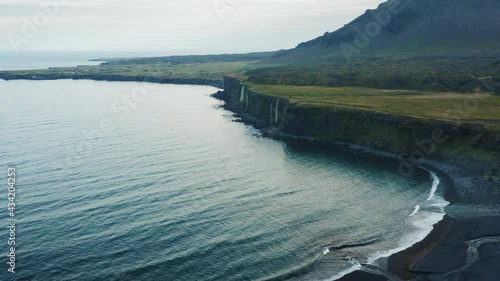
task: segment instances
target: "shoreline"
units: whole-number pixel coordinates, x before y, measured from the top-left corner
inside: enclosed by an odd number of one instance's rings
[[[451,276],[459,278],[465,274],[470,277],[466,280],[488,281],[493,279],[471,278],[469,275],[479,268],[495,269],[487,266],[491,259],[483,258],[482,252],[497,250],[500,252],[500,243],[494,243],[500,235],[500,182],[488,182],[477,173],[466,171],[453,165],[426,159],[422,164],[424,170],[435,172],[441,180],[441,185],[444,189],[443,198],[451,204],[445,209],[445,218],[434,225],[433,229],[423,240],[404,250],[385,258],[386,268],[368,266],[364,269],[353,272],[339,279],[345,281],[358,280],[391,280],[387,276],[396,276],[403,280],[446,280],[445,277]],[[321,141],[314,138],[289,135],[284,134],[275,128],[269,128],[264,120],[255,117],[243,111],[239,104],[231,98],[224,96],[223,92],[217,92],[212,97],[225,101],[224,108],[234,113],[244,122],[262,131],[263,135],[275,139],[285,139],[305,141],[329,146],[362,157],[374,157],[391,161],[401,161],[400,155],[373,149],[369,147],[345,142],[333,142]],[[222,84],[214,85],[188,79],[181,80],[185,83],[178,83],[179,79],[175,81],[162,81],[151,79],[147,77],[127,77],[122,80],[116,79],[84,77],[74,78],[70,77],[54,78],[53,79],[40,77],[36,79],[19,78],[5,79],[0,76],[0,80],[59,80],[63,79],[120,82],[144,82],[166,84],[179,84],[206,85],[221,88]],[[464,265],[469,261],[466,253],[468,244],[480,243],[475,240],[488,241],[493,240],[485,245],[480,244],[479,259],[470,264]],[[500,265],[500,254],[493,260]],[[500,277],[500,269],[496,269],[496,275]]]
[[[8,81],[19,80],[37,81],[52,80],[89,80],[96,81],[119,82],[140,82],[151,83],[166,84],[191,85],[212,86],[220,89],[223,88],[223,80],[215,80],[200,78],[162,78],[154,76],[134,76],[116,75],[112,74],[108,75],[94,75],[90,74],[74,76],[76,75],[63,75],[59,74],[55,75],[49,75],[37,76],[21,74],[17,75],[9,75],[0,71],[0,80]]]
[[[441,182],[439,187],[444,199],[450,203],[445,209],[444,218],[434,225],[430,233],[425,238],[406,249],[391,255],[387,258],[378,259],[376,263],[385,264],[381,267],[369,265],[344,276],[338,280],[344,281],[379,280],[443,280],[451,275],[460,279],[460,276],[469,274],[469,270],[473,265],[483,266],[481,256],[477,262],[467,267],[462,266],[466,262],[462,257],[466,255],[468,240],[479,237],[487,236],[500,237],[500,182],[489,182],[477,173],[467,171],[452,165],[433,160],[424,159],[420,168],[426,170],[429,174],[436,173]],[[320,141],[311,137],[302,137],[284,134],[275,128],[269,128],[265,121],[256,118],[244,111],[241,107],[233,98],[225,96],[224,92],[218,92],[212,96],[225,102],[224,108],[234,113],[240,118],[242,122],[250,125],[263,132],[264,136],[275,139],[290,140],[297,140],[327,145],[353,154],[362,157],[374,157],[391,161],[401,161],[400,155],[373,149],[369,147],[345,142],[330,142]],[[486,213],[492,210],[498,210],[498,215],[488,217],[476,210],[470,211],[468,221],[458,218],[464,212],[456,209],[451,216],[447,211],[458,204],[465,204],[458,209],[465,209],[473,203],[474,207],[481,206],[488,206]],[[474,230],[473,226],[478,224],[487,229],[486,234]],[[489,281],[492,279],[472,278],[466,280]],[[495,221],[498,227],[488,227],[488,225],[496,225],[490,222]],[[450,256],[444,254],[452,251],[455,252]],[[480,188],[471,191],[473,185]],[[493,247],[500,247],[500,243],[496,243]],[[463,227],[464,222],[469,226]],[[498,194],[494,192],[498,189]],[[500,254],[498,259],[500,263]],[[485,189],[489,191],[485,193]]]

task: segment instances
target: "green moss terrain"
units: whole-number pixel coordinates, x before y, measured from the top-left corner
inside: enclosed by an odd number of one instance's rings
[[[95,59],[106,62],[98,66],[83,66],[54,68],[35,70],[0,71],[0,79],[29,79],[33,80],[56,79],[83,79],[129,81],[148,81],[168,83],[175,83],[184,82],[194,84],[201,84],[222,85],[223,75],[238,73],[242,73],[249,70],[261,67],[277,66],[277,63],[264,63],[262,60],[269,57],[274,53],[249,53],[251,54],[231,55],[183,56],[162,57],[154,58],[110,59]]]
[[[338,107],[357,109],[410,117],[426,120],[440,120],[450,122],[475,124],[500,131],[500,96],[488,93],[427,92],[410,90],[387,90],[357,87],[328,87],[256,84],[249,82],[244,82],[248,87],[257,92],[287,99],[298,106],[323,107]]]
[[[487,51],[469,50],[465,53],[456,52],[422,53],[397,53],[385,55],[375,55],[355,58],[349,61],[342,57],[325,59],[320,63],[313,61],[306,63],[295,62],[280,66],[255,69],[247,72],[248,81],[260,84],[277,84],[304,86],[346,87],[351,86],[384,89],[404,89],[430,91],[489,92],[500,92],[500,51]]]

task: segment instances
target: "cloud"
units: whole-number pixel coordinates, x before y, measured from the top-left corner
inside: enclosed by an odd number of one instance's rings
[[[269,50],[294,47],[297,43],[337,29],[358,16],[360,10],[377,7],[382,0],[245,0],[238,1],[228,0],[219,0],[232,7],[226,14],[223,21],[218,15],[212,0],[3,0],[0,3],[0,34],[19,33],[23,27],[23,18],[31,19],[36,13],[42,10],[40,5],[47,5],[56,1],[61,4],[60,11],[30,44],[27,48],[62,49],[123,49],[127,48],[142,49],[153,49],[165,48],[177,50],[199,48],[233,50]],[[4,41],[0,40],[0,49],[8,48]]]
[[[366,7],[335,7],[333,8],[328,8],[312,9],[313,12],[323,13],[330,12],[346,11],[361,10],[361,11],[366,10]]]

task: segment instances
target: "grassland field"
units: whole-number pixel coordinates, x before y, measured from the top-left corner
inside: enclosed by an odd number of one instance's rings
[[[57,76],[64,78],[76,78],[89,76],[112,75],[131,77],[145,76],[163,78],[198,78],[221,81],[227,75],[236,77],[252,90],[260,93],[288,99],[300,106],[325,107],[345,107],[424,119],[442,120],[453,122],[464,122],[483,125],[487,128],[500,131],[500,97],[497,93],[481,91],[477,92],[461,92],[450,90],[428,89],[413,89],[413,87],[389,88],[372,86],[371,82],[361,81],[385,81],[401,72],[412,81],[419,72],[423,74],[446,73],[452,68],[461,78],[467,73],[473,73],[477,76],[499,74],[498,56],[484,56],[480,61],[485,62],[482,67],[477,67],[477,57],[450,56],[439,56],[435,59],[416,56],[412,59],[399,57],[361,60],[355,62],[353,68],[341,62],[332,62],[326,66],[280,64],[266,59],[271,54],[250,54],[248,55],[194,56],[162,58],[151,58],[124,60],[113,60],[97,66],[86,66],[55,68],[36,70],[0,71],[0,78],[5,75],[30,79],[34,77]],[[308,75],[313,75],[309,83],[316,80],[317,84],[305,85],[300,79],[308,79]],[[352,82],[332,83],[336,81],[348,81],[350,77],[357,77]],[[442,81],[459,81],[451,77]],[[418,83],[426,83],[421,77]]]
[[[428,92],[411,90],[389,90],[358,87],[330,87],[308,86],[273,85],[245,82],[243,83],[253,91],[277,97],[285,98],[300,106],[323,107],[346,107],[397,115],[426,119],[440,120],[452,122],[466,122],[472,124],[479,124],[491,129],[500,130],[500,96],[487,93]]]

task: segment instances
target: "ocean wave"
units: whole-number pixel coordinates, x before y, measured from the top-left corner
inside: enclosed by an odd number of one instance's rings
[[[353,265],[347,269],[340,272],[331,278],[324,281],[332,281],[337,280],[349,274],[359,270],[362,269],[362,265],[359,263]]]
[[[436,193],[441,182],[435,172],[429,171],[432,181],[432,186],[429,196],[425,202],[415,206],[415,209],[405,221],[409,225],[412,230],[402,237],[398,244],[398,246],[388,250],[373,252],[368,258],[366,264],[370,265],[382,258],[386,258],[405,250],[411,247],[417,243],[423,240],[430,234],[433,229],[434,225],[441,221],[444,217],[446,215],[444,210],[450,203]],[[346,275],[363,268],[363,264],[355,264],[347,269],[324,281],[332,281],[340,279]],[[358,245],[363,246],[363,244]]]
[[[372,264],[377,260],[381,258],[385,258],[409,248],[421,241],[430,234],[433,229],[434,225],[441,221],[444,217],[446,215],[444,210],[450,203],[440,196],[436,194],[440,183],[440,180],[434,172],[430,171],[429,172],[433,181],[430,194],[426,201],[421,204],[416,206],[414,212],[409,216],[405,222],[414,230],[402,237],[398,246],[392,249],[385,251],[379,251],[373,254],[368,260],[368,264]]]
[[[420,209],[420,205],[416,205],[414,210],[409,216],[409,217],[413,217],[414,216],[418,213]]]
[[[327,248],[330,250],[341,250],[350,248],[354,248],[359,247],[368,246],[380,241],[380,239],[379,238],[375,238],[373,239],[369,239],[369,240],[356,243],[340,245],[341,246],[331,246]]]
[[[432,200],[435,195],[435,194],[440,183],[440,181],[436,174],[434,172],[430,171],[429,171],[433,180],[431,191],[429,196],[427,200],[428,201]]]

